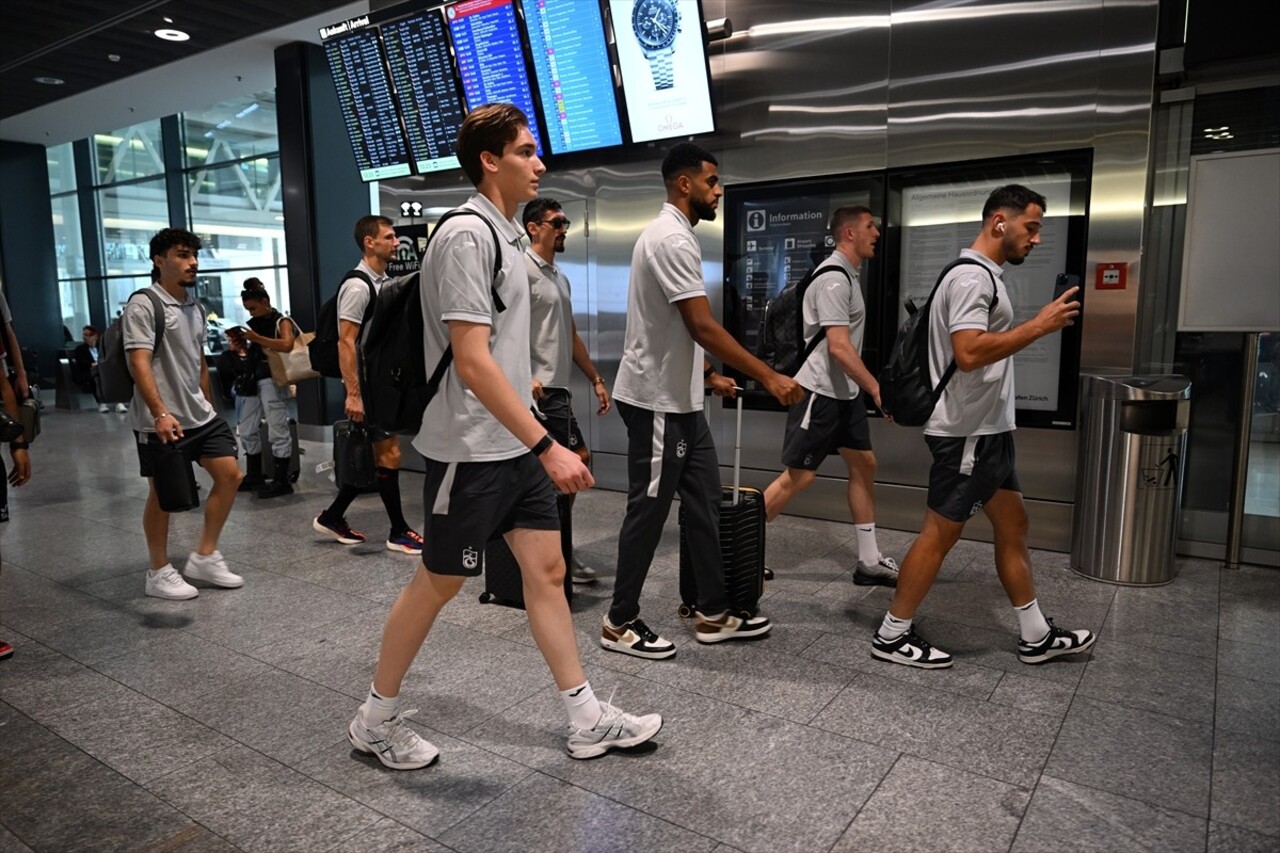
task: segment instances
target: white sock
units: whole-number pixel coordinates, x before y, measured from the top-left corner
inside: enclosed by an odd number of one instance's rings
[[[894,617],[891,613],[887,612],[877,633],[883,640],[894,640],[906,633],[910,628],[912,624],[912,619],[903,620]]]
[[[1021,639],[1029,643],[1037,643],[1044,639],[1050,631],[1050,627],[1038,605],[1038,600],[1034,599],[1023,607],[1014,607],[1019,622]]]
[[[174,569],[173,564],[170,562],[161,567],[157,569],[151,569],[149,570],[152,576],[155,576],[162,572],[166,569]]]
[[[588,681],[583,684],[570,690],[560,691],[560,695],[564,703],[569,716],[571,725],[579,729],[592,729],[600,719],[603,713],[601,704],[594,694]]]
[[[366,725],[377,725],[395,716],[399,708],[398,697],[385,698],[377,694],[371,684],[368,698],[362,707],[362,712]]]
[[[874,565],[879,561],[881,554],[877,544],[875,532],[875,523],[856,525],[856,533],[858,549],[859,561],[868,566]]]

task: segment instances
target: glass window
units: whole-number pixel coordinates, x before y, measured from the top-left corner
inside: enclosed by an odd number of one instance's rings
[[[168,208],[165,181],[161,178],[154,180],[99,190],[97,194],[103,244],[103,256],[107,275],[126,274],[139,274],[148,276],[153,265],[149,256],[149,241],[156,232],[168,226]]]
[[[149,272],[145,275],[110,278],[104,281],[107,307],[108,323],[121,315],[125,304],[131,294],[140,289],[150,286],[151,279]]]
[[[72,346],[81,341],[81,332],[84,326],[90,324],[87,283],[84,279],[58,281],[60,297],[62,323],[71,336],[72,342],[67,346]]]
[[[245,323],[249,318],[248,312],[244,310],[241,295],[245,280],[255,277],[262,281],[269,295],[272,306],[283,313],[290,313],[287,269],[280,267],[238,269],[208,269],[202,252],[197,294],[205,306],[208,313],[217,320],[224,320],[234,325]]]
[[[83,278],[86,274],[78,195],[70,195],[56,196],[51,199],[58,278]]]
[[[97,185],[104,185],[162,174],[165,170],[161,137],[161,122],[158,119],[104,134],[96,134],[93,138],[93,148],[95,153]]]
[[[243,269],[271,267],[286,263],[279,158],[273,155],[224,166],[198,169],[188,173],[188,192],[193,230],[205,240],[206,248],[201,257],[201,268]]]
[[[185,164],[190,168],[276,153],[279,149],[274,90],[236,98],[203,110],[186,112],[182,116]]]
[[[67,143],[46,149],[46,153],[51,195],[76,189],[73,148],[72,143]]]

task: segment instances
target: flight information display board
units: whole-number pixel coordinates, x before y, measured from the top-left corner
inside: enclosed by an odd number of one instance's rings
[[[370,29],[361,29],[325,42],[324,47],[338,96],[341,110],[362,180],[369,181],[406,176],[413,172],[409,152],[377,31]]]
[[[392,80],[398,93],[407,131],[409,148],[418,173],[426,173],[459,167],[455,151],[458,132],[465,115],[453,71],[443,20],[437,11],[433,10],[382,25],[381,31]]]
[[[543,147],[539,132],[514,9],[513,0],[466,0],[444,8],[453,42],[468,111],[486,103],[510,103],[520,108],[529,119],[530,128],[541,155]]]
[[[525,26],[541,102],[543,123],[547,129],[551,153],[558,154],[621,145],[622,136],[601,10],[596,3],[579,0],[522,0]]]

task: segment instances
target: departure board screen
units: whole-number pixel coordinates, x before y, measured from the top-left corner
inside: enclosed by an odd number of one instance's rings
[[[381,31],[391,73],[405,121],[410,151],[420,174],[459,167],[455,151],[457,135],[465,114],[454,76],[442,19],[437,11],[434,10],[383,25]]]
[[[324,47],[337,92],[341,110],[362,180],[369,181],[405,176],[412,173],[411,161],[376,29],[360,30],[325,42]]]
[[[577,0],[522,0],[525,24],[551,152],[556,154],[594,149],[622,144],[622,136],[601,12],[599,4]]]
[[[512,0],[465,0],[445,8],[452,38],[468,111],[486,103],[510,103],[520,108],[529,119],[531,132],[541,154],[543,149],[533,105],[532,93],[526,69]]]

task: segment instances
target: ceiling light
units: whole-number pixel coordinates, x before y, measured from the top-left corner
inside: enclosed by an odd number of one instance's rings
[[[48,76],[38,76],[33,78],[35,82],[46,85],[56,86],[65,84],[65,80],[56,77]]]
[[[183,31],[175,29],[158,29],[153,32],[156,37],[166,41],[183,42],[190,39],[190,35]]]

